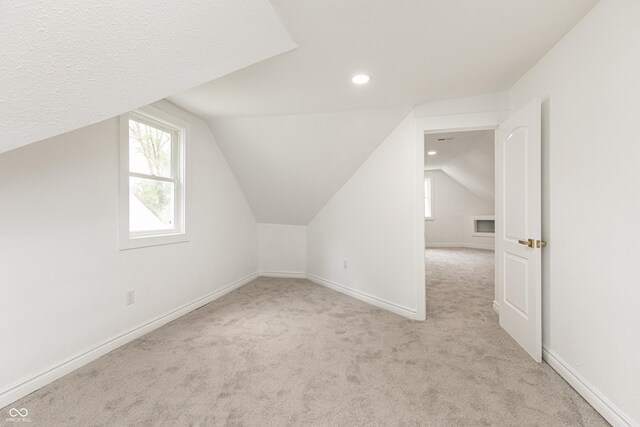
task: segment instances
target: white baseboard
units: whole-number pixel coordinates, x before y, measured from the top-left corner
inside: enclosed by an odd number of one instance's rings
[[[427,248],[464,248],[477,249],[494,251],[495,249],[493,245],[472,244],[468,243],[426,243],[425,246]]]
[[[463,247],[465,248],[476,249],[484,250],[495,251],[495,247],[494,245],[490,245],[476,244],[465,243]]]
[[[499,315],[500,309],[499,303],[498,302],[494,300],[492,305],[493,307],[494,312]]]
[[[307,274],[307,279],[315,283],[326,287],[370,304],[387,310],[399,315],[415,320],[417,317],[417,310],[402,306],[385,300],[347,287],[324,279],[313,275]]]
[[[635,423],[610,401],[600,392],[556,354],[546,348],[543,347],[543,359],[562,377],[592,406],[610,423],[615,427],[630,427],[633,425],[640,425],[640,423]]]
[[[291,278],[306,279],[318,284],[360,300],[365,302],[411,319],[416,319],[417,311],[385,300],[344,286],[321,278],[313,275],[296,272],[278,272],[261,272],[257,274],[261,277],[282,278]]]
[[[427,248],[460,248],[464,247],[464,243],[426,243],[425,246]]]
[[[381,308],[411,319],[416,319],[417,311],[312,275],[290,272],[261,272],[252,274],[194,301],[119,335],[96,346],[30,378],[19,382],[0,391],[0,408],[5,407],[36,390],[87,364],[109,352],[150,332],[182,316],[213,301],[250,282],[259,276],[268,277],[285,277],[306,278],[316,283]],[[634,425],[630,419],[601,393],[557,355],[547,348],[543,348],[543,359],[555,370],[588,402],[609,422],[615,427],[630,427]],[[493,309],[499,314],[499,304],[494,300]]]
[[[285,272],[279,271],[270,271],[268,272],[260,272],[257,274],[261,277],[280,278],[289,278],[306,279],[307,277],[306,273],[295,272],[283,271]]]
[[[136,327],[102,343],[30,378],[12,385],[0,392],[0,408],[7,406],[25,396],[77,369],[121,346],[162,326],[229,293],[258,277],[258,273],[254,273],[194,301]]]

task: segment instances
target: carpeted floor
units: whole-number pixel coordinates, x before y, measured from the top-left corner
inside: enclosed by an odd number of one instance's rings
[[[111,353],[22,399],[10,407],[28,408],[33,425],[55,426],[124,425],[150,425],[179,426],[194,425],[281,426],[285,425],[374,426],[570,425],[599,426],[607,423],[546,364],[536,364],[499,327],[491,306],[493,295],[493,253],[471,250],[428,250],[428,322],[414,322],[304,280],[262,278]],[[4,422],[6,407],[0,418]]]

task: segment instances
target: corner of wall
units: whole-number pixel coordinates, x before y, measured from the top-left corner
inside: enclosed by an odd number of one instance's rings
[[[333,196],[307,225],[308,257],[307,274],[310,280],[346,294],[410,318],[416,318],[415,247],[417,233],[416,224],[406,218],[416,218],[418,209],[416,195],[416,160],[414,114],[410,110],[396,127],[337,192]],[[379,230],[395,230],[391,234],[385,233],[385,245],[380,240]],[[392,279],[397,284],[393,288],[387,285]]]

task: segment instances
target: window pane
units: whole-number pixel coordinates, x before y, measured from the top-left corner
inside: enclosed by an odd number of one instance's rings
[[[425,217],[427,218],[431,218],[432,216],[432,205],[431,200],[432,202],[431,189],[431,179],[426,177],[424,186],[425,190]]]
[[[170,230],[175,228],[175,212],[174,208],[175,192],[175,183],[133,177],[129,177],[129,216],[130,232],[152,231],[159,230]]]
[[[171,169],[172,141],[172,134],[164,130],[158,129],[135,120],[129,120],[129,170],[132,172],[165,177],[172,177]]]

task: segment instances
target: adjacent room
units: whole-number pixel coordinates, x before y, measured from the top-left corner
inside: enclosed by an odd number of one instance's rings
[[[495,247],[495,130],[473,131],[430,134],[425,135],[425,236],[427,248],[468,248],[489,250],[493,251]]]
[[[427,293],[432,292],[443,297],[439,304],[444,304],[451,310],[468,310],[470,302],[483,301],[482,309],[494,303],[486,304],[488,297],[493,302],[495,291],[494,281],[495,221],[495,147],[496,129],[457,132],[424,134],[425,202],[425,237],[426,281]]]
[[[636,218],[640,203],[640,78],[640,3],[636,0],[341,0],[212,0],[205,2],[93,2],[44,0],[0,3],[0,361],[0,423],[51,426],[280,426],[457,425],[640,426],[640,297]]]

